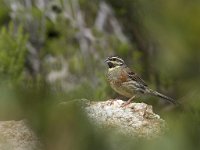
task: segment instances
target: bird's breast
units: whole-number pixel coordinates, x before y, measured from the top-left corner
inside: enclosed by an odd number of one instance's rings
[[[107,75],[107,77],[111,87],[118,93],[121,95],[125,96],[129,98],[133,96],[133,92],[135,91],[132,90],[123,83],[126,83],[128,79],[127,75],[124,71],[123,73],[123,70],[111,70],[113,71],[109,71]],[[118,69],[120,69],[119,67]]]

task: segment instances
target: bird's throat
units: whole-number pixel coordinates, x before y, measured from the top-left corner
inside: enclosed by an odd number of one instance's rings
[[[109,71],[115,70],[116,69],[120,67],[121,66],[114,66],[110,68],[109,66]]]
[[[113,63],[112,62],[108,62],[108,67],[110,68],[114,68],[115,67]]]

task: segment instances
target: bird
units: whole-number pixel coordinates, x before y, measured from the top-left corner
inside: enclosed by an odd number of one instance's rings
[[[129,98],[127,102],[123,105],[125,106],[131,103],[132,100],[139,97],[151,95],[149,96],[155,96],[168,101],[174,104],[178,104],[177,101],[172,98],[160,93],[155,90],[153,90],[150,88],[148,86],[145,82],[138,74],[133,71],[126,65],[124,60],[121,58],[117,56],[111,56],[106,59],[105,62],[108,66],[108,70],[106,74],[107,79],[112,89],[119,94],[128,98]]]

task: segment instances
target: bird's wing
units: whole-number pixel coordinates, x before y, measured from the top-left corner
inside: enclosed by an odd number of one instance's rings
[[[141,84],[146,87],[147,87],[147,85],[144,81],[144,80],[140,78],[137,74],[132,71],[127,67],[126,69],[129,77],[133,80]]]

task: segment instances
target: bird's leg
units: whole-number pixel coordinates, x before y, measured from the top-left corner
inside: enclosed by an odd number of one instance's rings
[[[121,105],[123,106],[120,107],[125,107],[131,103],[131,102],[136,96],[135,95],[131,97],[128,101]]]

